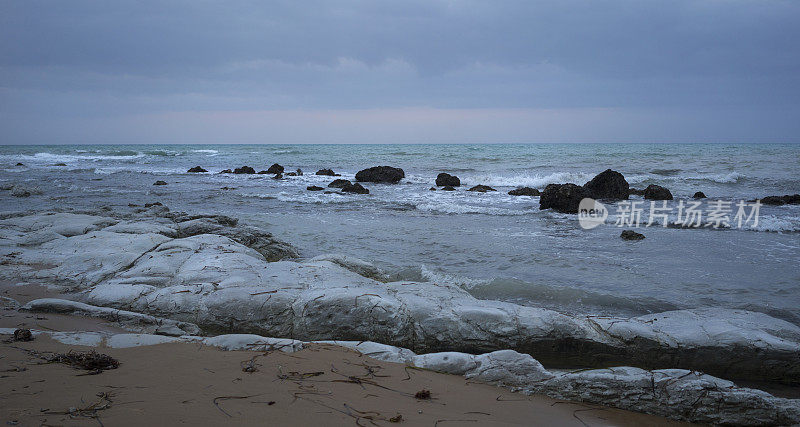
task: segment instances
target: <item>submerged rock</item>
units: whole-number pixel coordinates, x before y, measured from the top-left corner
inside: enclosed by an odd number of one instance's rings
[[[497,190],[489,186],[483,185],[477,185],[468,189],[467,191],[478,192],[484,193],[492,191],[497,191]]]
[[[246,166],[242,166],[242,167],[234,169],[233,173],[236,174],[255,174],[256,172],[252,167]]]
[[[276,174],[271,178],[277,180],[283,179],[283,175],[279,173],[277,174]]]
[[[276,163],[267,168],[267,173],[270,174],[282,174],[284,171],[284,167]]]
[[[330,169],[321,169],[316,172],[316,175],[321,176],[340,176],[340,174],[338,174],[334,173],[334,171]]]
[[[699,191],[695,193],[694,192],[693,198],[696,199],[702,199],[707,198],[705,194],[703,192]]]
[[[436,186],[447,186],[456,187],[460,186],[460,179],[456,176],[445,173],[438,173],[437,177],[435,182]]]
[[[361,184],[357,183],[353,184],[348,182],[348,185],[341,187],[341,191],[343,192],[361,194],[368,194],[369,190],[362,186]]]
[[[163,185],[167,185],[167,182],[166,182],[162,180],[158,180],[152,185],[156,185],[158,186]]]
[[[15,166],[25,166],[23,163],[19,162],[15,164],[17,165]]]
[[[323,189],[324,188],[317,186],[312,186],[314,185],[306,187],[306,189],[309,191],[322,191]]]
[[[429,190],[430,191],[436,191],[438,190],[434,187],[430,187]]]
[[[629,188],[629,195],[633,195],[644,196],[644,190],[642,189]]]
[[[345,186],[352,185],[352,184],[349,180],[341,179],[337,179],[328,184],[329,189],[330,188],[344,188]]]
[[[775,205],[777,206],[787,204],[800,204],[800,194],[793,194],[795,195],[773,196],[768,196],[760,199],[761,203],[767,205]]]
[[[376,166],[358,172],[355,177],[357,181],[362,182],[387,183],[395,184],[405,177],[403,169],[387,166]]]
[[[559,212],[566,213],[577,213],[580,201],[585,198],[590,197],[588,191],[583,187],[570,183],[565,184],[549,184],[540,195],[540,210],[547,209],[552,209]]]
[[[221,171],[220,170],[219,174],[229,174],[233,173],[231,169],[225,169]]]
[[[454,187],[450,186],[446,186],[442,188],[442,191],[456,191],[456,189]]]
[[[584,185],[589,194],[589,197],[596,199],[621,200],[628,200],[629,192],[629,184],[621,173],[608,169],[596,176]]]
[[[15,184],[10,189],[12,196],[17,197],[28,197],[32,195],[39,195],[43,194],[42,190],[38,187],[26,186]]]
[[[539,196],[540,194],[539,190],[534,188],[528,187],[521,187],[510,191],[509,190],[508,194],[514,196]]]
[[[643,195],[645,199],[656,200],[673,200],[673,197],[670,191],[666,188],[655,184],[650,184],[644,191]]]
[[[200,173],[209,172],[203,168],[199,166],[195,166],[187,171],[187,173]]]
[[[634,241],[636,241],[644,239],[645,237],[643,234],[636,232],[632,230],[623,230],[620,236],[623,240]]]

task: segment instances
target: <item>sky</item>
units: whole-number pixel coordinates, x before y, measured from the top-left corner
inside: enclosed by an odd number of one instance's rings
[[[0,144],[93,143],[404,143],[583,142],[800,142],[800,0],[553,0],[514,0],[162,1],[82,1],[0,0]]]

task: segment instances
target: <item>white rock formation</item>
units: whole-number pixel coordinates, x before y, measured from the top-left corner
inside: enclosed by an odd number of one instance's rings
[[[733,310],[683,310],[629,319],[571,317],[553,311],[475,298],[461,288],[434,283],[397,282],[383,283],[363,276],[368,264],[337,256],[300,262],[290,261],[267,262],[266,256],[293,255],[266,233],[236,225],[236,220],[227,217],[166,214],[166,208],[157,206],[118,218],[98,215],[60,213],[11,216],[0,221],[0,277],[28,279],[73,292],[74,299],[97,306],[108,307],[197,325],[207,333],[239,332],[301,340],[368,340],[406,347],[418,352],[453,351],[480,353],[510,349],[529,354],[549,367],[634,365],[645,368],[676,368],[697,369],[731,378],[749,378],[800,383],[800,327],[762,314]]]

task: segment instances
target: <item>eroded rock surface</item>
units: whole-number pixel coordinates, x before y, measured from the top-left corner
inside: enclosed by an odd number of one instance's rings
[[[196,324],[207,333],[239,332],[302,340],[370,340],[404,347],[419,352],[452,351],[480,353],[511,349],[528,354],[549,367],[601,367],[629,364],[649,369],[678,368],[702,370],[731,379],[743,378],[800,383],[800,327],[762,314],[738,310],[681,310],[634,318],[572,317],[549,310],[475,298],[460,287],[436,283],[404,282],[381,283],[384,278],[369,263],[340,256],[320,257],[303,262],[288,261],[268,262],[269,254],[289,250],[263,231],[240,226],[230,217],[163,213],[164,206],[153,206],[144,212],[127,214],[125,218],[69,213],[19,215],[0,220],[0,277],[34,281],[73,292],[75,299],[85,303]]]

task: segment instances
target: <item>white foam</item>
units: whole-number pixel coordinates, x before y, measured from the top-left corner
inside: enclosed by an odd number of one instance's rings
[[[549,174],[521,173],[509,176],[501,175],[478,175],[468,176],[462,179],[462,184],[467,183],[471,185],[483,184],[484,185],[504,187],[518,187],[525,186],[540,189],[545,187],[549,184],[574,183],[578,185],[582,185],[593,178],[597,174],[592,174],[581,172],[556,172]]]

